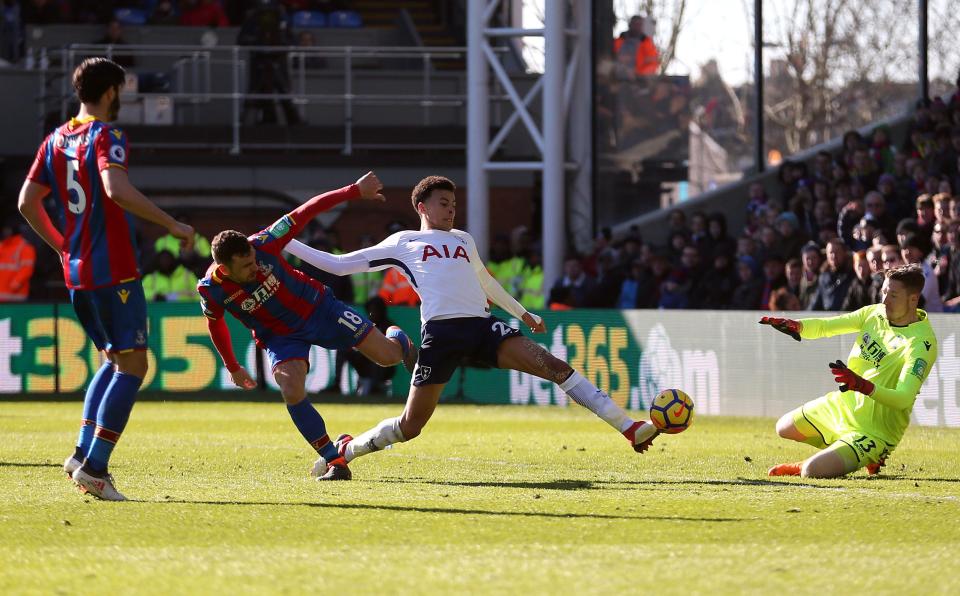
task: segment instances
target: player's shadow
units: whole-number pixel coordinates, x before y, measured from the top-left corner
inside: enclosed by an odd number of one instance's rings
[[[61,464],[51,463],[43,463],[21,462],[0,462],[0,468],[7,467],[37,467],[42,468],[46,467],[55,468],[60,468],[63,466]]]
[[[958,483],[960,483],[960,478],[949,478],[927,477],[914,477],[902,476],[894,474],[882,474],[869,479],[873,481],[902,481],[925,482]]]
[[[282,506],[305,507],[339,510],[354,510],[444,514],[461,515],[479,515],[511,517],[533,517],[557,519],[592,519],[663,521],[688,522],[706,522],[717,523],[750,521],[754,518],[669,516],[639,515],[620,515],[593,513],[559,513],[528,511],[501,511],[478,509],[365,504],[353,503],[280,502],[256,501],[213,501],[165,499],[151,501],[141,500],[132,502],[160,504],[212,505],[225,506]]]
[[[780,481],[761,479],[740,478],[728,480],[594,480],[590,481],[578,480],[561,480],[542,482],[502,481],[476,481],[468,482],[402,478],[386,478],[372,482],[421,484],[463,487],[501,488],[535,489],[571,491],[582,490],[624,490],[624,486],[640,487],[662,485],[694,485],[749,486],[776,486],[803,487],[825,489],[835,489],[839,487],[784,480]]]
[[[372,481],[376,482],[389,483],[425,484],[443,486],[491,488],[507,488],[568,491],[585,490],[597,490],[601,488],[594,485],[594,481],[572,480],[560,480],[535,482],[513,481],[450,481],[403,478],[386,478]]]

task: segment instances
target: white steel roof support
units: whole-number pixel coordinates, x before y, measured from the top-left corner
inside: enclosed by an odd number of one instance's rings
[[[543,254],[544,282],[547,289],[560,276],[567,243],[567,214],[566,170],[572,171],[578,202],[586,202],[574,209],[574,223],[580,245],[585,228],[588,242],[592,223],[590,181],[592,154],[592,104],[590,75],[591,9],[589,0],[549,0],[544,3],[545,21],[543,29],[524,29],[513,27],[493,28],[489,22],[502,0],[468,0],[467,46],[468,130],[467,156],[468,228],[476,240],[480,255],[486,258],[489,239],[489,171],[534,171],[543,174]],[[531,89],[521,97],[494,51],[491,42],[494,38],[544,36],[545,71]],[[519,120],[539,152],[540,161],[507,162],[491,160],[497,150]],[[491,69],[510,101],[513,111],[491,140],[489,111],[491,90],[489,73]],[[542,121],[538,124],[528,109],[538,93],[543,103]],[[567,122],[571,122],[571,144],[567,142]],[[573,159],[568,159],[568,146],[574,147]],[[569,63],[567,46],[570,42]]]

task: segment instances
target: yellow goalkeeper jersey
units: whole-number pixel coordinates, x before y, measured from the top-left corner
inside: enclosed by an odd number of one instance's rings
[[[885,306],[877,304],[835,317],[801,319],[802,325],[801,338],[814,339],[850,333],[859,333],[846,363],[850,369],[875,385],[875,392],[869,396],[853,391],[835,392],[830,396],[848,427],[868,431],[892,446],[898,444],[908,426],[913,404],[937,357],[937,341],[925,311],[917,309],[919,320],[906,326],[894,326],[887,320]]]

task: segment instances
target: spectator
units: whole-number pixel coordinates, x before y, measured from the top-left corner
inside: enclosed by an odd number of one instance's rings
[[[833,168],[832,170],[833,159],[832,155],[826,150],[821,150],[816,155],[814,159],[814,167],[813,176],[816,181],[821,181],[828,184],[833,181]]]
[[[249,12],[241,28],[237,41],[238,45],[261,46],[277,46],[292,45],[285,9],[273,0],[267,0]],[[249,60],[249,92],[259,94],[287,94],[290,89],[290,81],[287,66],[287,52],[282,50],[250,51]],[[257,99],[247,101],[244,107],[245,120],[248,112],[253,111],[257,124],[276,124],[277,118],[274,99]],[[290,98],[279,99],[288,126],[297,125],[302,121]]]
[[[525,308],[531,311],[543,310],[545,304],[544,285],[541,251],[538,247],[527,251],[524,267],[522,273],[521,291],[519,301]]]
[[[351,277],[353,289],[353,296],[352,303],[356,305],[365,304],[372,298],[378,295],[383,279],[383,272],[379,271],[367,271],[354,274]],[[363,234],[360,238],[360,249],[368,248],[374,245],[373,239],[370,234]]]
[[[19,231],[13,220],[7,220],[0,228],[0,302],[22,302],[28,299],[33,274],[36,256],[36,251],[33,245],[29,243]]]
[[[845,244],[838,239],[834,239],[829,242],[826,249],[827,265],[824,271],[819,276],[818,285],[808,309],[816,311],[840,311],[854,277],[851,268],[848,250]]]
[[[671,264],[675,267],[679,266],[683,250],[688,244],[688,237],[686,232],[680,231],[672,231],[669,236],[668,251],[671,260]]]
[[[417,306],[420,302],[419,297],[406,277],[395,268],[391,268],[386,271],[378,295],[387,305],[402,306]]]
[[[756,260],[748,256],[742,256],[738,258],[737,269],[737,274],[740,282],[734,291],[731,300],[731,308],[741,310],[758,310],[760,307],[760,298],[762,290],[762,283],[756,278]]]
[[[894,159],[895,152],[891,144],[891,140],[889,127],[885,125],[880,125],[873,129],[871,137],[871,142],[870,155],[882,172],[889,172],[893,171]]]
[[[925,193],[917,197],[916,202],[916,220],[918,228],[917,233],[923,237],[929,239],[932,235],[933,225],[936,220],[934,203],[931,195]]]
[[[152,13],[149,18],[150,25],[174,25],[178,24],[179,20],[173,0],[159,0],[156,4]]]
[[[940,296],[939,283],[933,268],[924,258],[927,253],[924,248],[927,244],[920,240],[916,234],[907,234],[900,243],[901,257],[906,264],[920,264],[923,270],[925,281],[921,294],[924,304],[920,307],[929,312],[943,312],[943,304]]]
[[[846,296],[840,310],[848,311],[852,311],[874,303],[871,296],[872,282],[870,267],[867,256],[866,251],[863,250],[853,253],[853,263],[854,279],[850,285]]]
[[[871,216],[875,221],[875,226],[889,239],[894,237],[896,222],[889,214],[887,208],[887,198],[881,191],[869,191],[864,198],[865,216]],[[892,188],[892,180],[888,177],[885,181],[884,185],[888,190]]]
[[[871,273],[871,285],[870,296],[871,304],[879,303],[882,299],[882,286],[885,279],[882,258],[883,246],[875,246],[867,250],[867,259]]]
[[[589,294],[585,306],[596,308],[614,308],[624,279],[621,269],[614,263],[614,253],[610,251],[601,252],[597,260],[597,273],[593,290]]]
[[[225,27],[229,26],[229,21],[219,1],[220,0],[181,0],[181,11],[179,22],[180,26],[205,27]]]
[[[763,261],[763,281],[760,299],[760,308],[764,309],[768,308],[771,296],[774,291],[786,285],[786,280],[784,274],[784,263],[782,259],[779,255],[770,255]]]
[[[772,293],[766,308],[772,311],[799,311],[803,309],[797,296],[784,287],[778,289]]]
[[[709,253],[702,253],[705,258],[714,256],[720,252],[724,252],[728,255],[733,253],[736,248],[733,241],[728,234],[726,217],[721,213],[717,212],[710,215],[708,219],[709,249]]]
[[[677,233],[685,235],[689,235],[689,230],[687,226],[686,215],[681,209],[673,209],[668,216],[668,223],[669,227],[668,232],[671,235]]]
[[[166,250],[161,250],[155,255],[153,272],[143,277],[142,283],[146,301],[173,302],[190,301],[194,299],[196,292],[196,287],[199,280],[197,276],[175,258],[172,253]]]
[[[784,287],[790,292],[799,298],[802,293],[801,282],[803,278],[803,265],[801,259],[795,257],[788,260],[785,266],[785,274],[786,284]]]
[[[952,197],[949,192],[939,192],[931,197],[934,208],[934,222],[941,222],[947,219],[949,211],[949,203]]]
[[[699,211],[692,214],[690,225],[690,243],[694,246],[703,254],[704,249],[709,247],[709,238],[707,218],[705,213]]]
[[[957,312],[960,308],[960,219],[956,220],[952,220],[948,227],[947,235],[948,249],[948,263],[947,286],[944,292],[944,303],[945,311],[950,312]]]
[[[570,306],[579,308],[585,306],[589,297],[595,286],[594,282],[584,271],[579,260],[574,257],[570,257],[565,261],[564,268],[564,275],[556,281],[551,291],[551,303],[559,301],[554,299],[554,292],[560,288],[567,288],[570,292]]]
[[[702,303],[702,281],[704,273],[701,266],[701,252],[694,246],[688,246],[683,249],[680,261],[680,270],[683,274],[686,281],[686,291],[688,298],[688,307],[693,308],[700,308]]]
[[[660,291],[660,299],[658,304],[658,308],[665,309],[683,309],[687,308],[689,300],[688,292],[690,286],[682,269],[674,269],[668,275],[666,280],[661,284]]]
[[[20,16],[21,23],[28,25],[46,25],[59,23],[63,20],[60,8],[55,0],[25,0],[22,5]]]
[[[211,253],[210,242],[200,232],[195,232],[194,245],[192,251],[183,251],[179,240],[168,233],[155,241],[153,247],[155,255],[164,250],[168,251],[196,274],[200,276],[204,274],[211,260]],[[191,225],[192,221],[189,215],[185,213],[181,213],[176,216],[177,221]]]
[[[734,269],[729,253],[721,251],[716,253],[713,258],[713,267],[705,273],[701,286],[701,307],[711,309],[723,309],[730,306],[735,289],[738,283],[737,273]]]
[[[803,247],[800,256],[803,266],[803,274],[800,279],[800,292],[797,296],[804,308],[809,308],[815,294],[817,290],[817,286],[820,282],[820,271],[823,265],[823,254],[816,242],[807,242]]]
[[[116,19],[112,19],[108,22],[104,36],[95,42],[97,45],[118,46],[128,45],[123,36],[123,30],[120,22]],[[135,66],[135,58],[131,55],[126,53],[122,50],[112,55],[111,59],[116,63],[125,68],[131,68]]]
[[[653,30],[653,22],[638,15],[630,18],[627,30],[614,40],[613,51],[617,61],[627,71],[639,76],[656,75],[660,66],[659,55],[652,38]]]
[[[794,255],[798,255],[801,249],[805,243],[805,239],[799,229],[799,218],[792,212],[784,212],[778,217],[776,230],[780,233],[777,245],[777,253],[783,258],[788,258]]]
[[[632,262],[628,275],[622,283],[617,301],[616,307],[620,309],[635,309],[641,307],[641,298],[651,293],[652,288],[650,287],[651,275],[642,260],[637,259]]]
[[[760,228],[759,233],[760,244],[757,251],[758,260],[762,262],[768,257],[773,256],[781,257],[780,246],[780,237],[772,226],[765,225]]]

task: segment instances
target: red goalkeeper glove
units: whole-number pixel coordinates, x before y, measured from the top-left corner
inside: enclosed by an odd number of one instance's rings
[[[781,332],[790,336],[797,341],[801,341],[799,322],[791,319],[763,316],[759,322],[759,324],[768,325]]]
[[[828,364],[834,376],[836,381],[840,385],[839,389],[844,392],[850,390],[858,392],[869,396],[874,392],[875,386],[872,382],[866,380],[851,370],[841,361],[837,360],[838,361]]]

